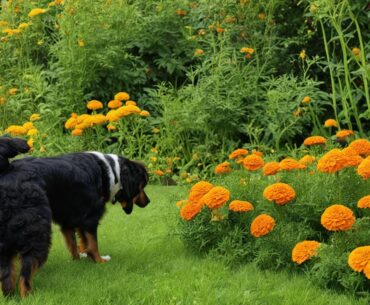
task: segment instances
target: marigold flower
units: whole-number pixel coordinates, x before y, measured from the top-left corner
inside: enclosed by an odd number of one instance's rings
[[[320,172],[327,173],[334,173],[342,169],[346,166],[346,160],[347,162],[345,155],[338,149],[332,149],[321,157],[318,162],[317,167],[317,168]]]
[[[337,127],[337,123],[336,120],[332,119],[329,119],[325,121],[324,125],[326,128],[333,127]]]
[[[367,279],[370,279],[370,263],[367,263],[364,269],[363,268],[363,272]]]
[[[368,195],[363,197],[358,201],[357,206],[359,208],[370,208],[370,195]]]
[[[369,158],[365,158],[360,164],[357,169],[357,174],[361,176],[363,179],[368,180],[366,179],[370,178],[370,160]]]
[[[256,51],[252,48],[246,47],[244,47],[240,49],[240,52],[243,53],[251,55]]]
[[[137,106],[137,103],[136,102],[132,100],[129,100],[125,102],[126,107],[127,106],[132,105],[133,106]]]
[[[263,193],[264,198],[265,198],[269,201],[275,202],[276,204],[280,205],[284,205],[291,201],[296,197],[296,193],[294,189],[289,185],[284,183],[276,183],[266,187]]]
[[[18,91],[18,89],[16,88],[12,88],[8,90],[8,94],[11,95],[15,95]]]
[[[33,129],[29,129],[27,133],[27,136],[34,136],[38,134],[38,130],[35,128],[31,128]]]
[[[268,234],[274,229],[275,225],[275,221],[270,215],[266,214],[262,214],[258,216],[252,221],[250,228],[250,231],[251,235],[257,238],[260,237],[264,236]]]
[[[353,148],[359,155],[366,156],[370,155],[370,141],[369,141],[366,139],[356,139],[349,144],[349,147]]]
[[[65,126],[66,129],[71,129],[75,128],[78,122],[77,123],[77,118],[73,117],[70,118],[66,121],[64,126]]]
[[[117,110],[111,110],[106,114],[106,118],[110,121],[108,122],[115,122],[119,120],[120,119],[120,115],[119,117]]]
[[[282,160],[281,160],[279,164],[280,165],[280,169],[283,170],[290,171],[292,170],[303,169],[307,167],[303,164],[302,164],[296,160],[292,158],[286,158]]]
[[[162,170],[158,169],[154,171],[154,175],[155,174],[158,176],[164,176],[164,174],[165,174]]]
[[[320,245],[320,243],[316,241],[311,241],[305,240],[307,241],[303,241],[296,244],[292,251],[292,261],[298,264],[301,264],[317,254],[317,250]]]
[[[33,148],[34,144],[34,140],[35,139],[31,138],[27,141],[28,146],[31,148]]]
[[[194,56],[199,56],[204,55],[204,50],[200,49],[196,49],[194,52]]]
[[[255,171],[259,169],[264,166],[264,162],[262,158],[260,156],[253,154],[248,156],[243,159],[243,167],[248,170]]]
[[[274,175],[280,170],[280,166],[279,162],[268,162],[264,165],[263,170],[263,175],[266,176]]]
[[[129,114],[139,114],[141,113],[141,109],[138,107],[132,104],[129,104],[125,106],[126,110]]]
[[[77,44],[78,42],[79,47],[81,47],[81,48],[85,46],[85,41],[82,39],[78,39]]]
[[[122,106],[122,101],[116,100],[112,100],[110,101],[109,101],[107,106],[109,107],[107,108],[114,109],[118,108]]]
[[[359,272],[363,271],[366,266],[370,261],[370,246],[362,246],[353,250],[350,254],[348,258],[348,263],[351,268],[355,271]]]
[[[18,26],[19,29],[23,29],[27,28],[30,24],[28,23],[20,23]]]
[[[106,123],[108,119],[107,119],[105,115],[101,114],[96,114],[91,116],[91,120],[93,125],[100,125]]]
[[[33,128],[34,128],[34,126],[32,122],[27,122],[23,124],[23,127],[28,131]]]
[[[114,100],[125,101],[129,100],[130,98],[129,94],[125,92],[120,92],[118,93],[114,96]]]
[[[27,133],[27,129],[22,126],[16,125],[12,125],[7,128],[4,130],[14,136],[22,135],[26,135]]]
[[[352,49],[352,54],[356,57],[360,55],[361,54],[361,50],[359,48],[355,47],[353,48]]]
[[[336,137],[340,139],[343,139],[351,135],[354,135],[354,132],[352,130],[348,130],[344,129],[340,131],[339,130],[336,134]]]
[[[204,207],[200,204],[196,203],[190,203],[181,208],[180,213],[181,218],[187,221],[193,220],[192,219],[196,216],[197,216],[202,209]]]
[[[143,110],[138,114],[143,117],[147,117],[151,115],[150,114],[148,111],[144,110]]]
[[[217,209],[221,207],[229,200],[230,196],[230,192],[225,188],[220,186],[215,186],[217,187],[214,187],[201,198],[199,202],[203,205],[207,205],[210,209]]]
[[[240,157],[245,156],[248,154],[248,150],[244,149],[238,149],[234,150],[229,156],[229,159],[236,159]]]
[[[254,210],[254,208],[252,204],[250,202],[246,201],[237,200],[233,200],[229,205],[229,210],[236,212],[246,212]]]
[[[39,120],[41,118],[40,115],[40,114],[35,113],[31,115],[29,119],[31,122]]]
[[[191,187],[189,195],[189,201],[192,202],[197,202],[214,187],[213,184],[210,183],[206,181],[199,181]]]
[[[351,209],[343,205],[338,204],[334,204],[325,209],[321,217],[321,223],[327,230],[332,231],[341,231],[350,230],[355,222],[355,218],[354,214]]]
[[[306,155],[302,157],[298,162],[302,164],[307,166],[308,165],[313,163],[317,160],[316,159],[314,156],[308,155]]]
[[[309,96],[305,96],[302,101],[302,103],[307,104],[311,102],[311,98]]]
[[[342,152],[346,158],[345,159],[345,166],[348,167],[356,167],[362,162],[363,158],[360,156],[359,155],[355,149],[351,147],[346,147],[346,148],[342,150]]]
[[[74,129],[71,134],[74,136],[81,136],[83,133],[83,129]]]
[[[86,107],[91,110],[95,110],[102,109],[103,107],[103,106],[102,102],[101,102],[97,100],[92,100],[87,103]]]
[[[33,9],[29,12],[28,17],[32,18],[41,14],[43,14],[47,12],[47,9],[38,8],[34,8],[36,9]]]
[[[233,170],[230,167],[230,163],[226,161],[222,163],[217,165],[214,170],[215,174],[226,174],[231,172]]]
[[[325,144],[327,140],[324,137],[320,136],[310,136],[304,140],[304,145],[309,146],[316,145]]]

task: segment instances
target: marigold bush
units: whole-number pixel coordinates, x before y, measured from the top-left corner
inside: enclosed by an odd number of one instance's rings
[[[294,189],[289,185],[284,183],[275,183],[265,188],[264,192],[263,193],[264,198],[275,203],[279,205],[284,205],[291,201],[296,197],[296,193]]]
[[[313,256],[317,255],[317,250],[320,245],[320,243],[316,241],[310,241],[306,240],[298,243],[296,245],[293,249],[292,252],[292,261],[298,264],[301,264],[308,260]]]
[[[350,230],[354,224],[356,220],[353,211],[344,205],[334,204],[327,208],[326,208],[321,217],[321,223],[327,230],[332,231],[341,231]]]
[[[252,221],[252,222],[250,226],[250,231],[251,235],[257,238],[264,236],[270,233],[274,228],[276,223],[275,222],[274,218],[267,214],[262,214],[258,216]]]

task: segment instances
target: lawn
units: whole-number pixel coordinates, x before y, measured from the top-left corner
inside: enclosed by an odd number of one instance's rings
[[[215,259],[197,257],[186,251],[178,237],[174,234],[177,217],[177,208],[174,203],[185,195],[185,190],[179,187],[148,186],[148,193],[152,203],[145,209],[136,208],[131,216],[125,215],[118,205],[109,207],[100,227],[100,248],[103,255],[110,254],[113,260],[105,264],[94,264],[86,259],[76,262],[71,260],[64,246],[63,239],[56,227],[54,229],[53,243],[48,261],[34,278],[34,292],[21,304],[30,305],[42,304],[47,305],[71,305],[146,304],[155,305],[210,304],[248,304],[259,305],[290,304],[331,305],[368,304],[367,300],[356,300],[350,296],[336,294],[327,290],[321,290],[306,281],[306,277],[285,273],[261,272],[252,265],[231,269]],[[8,301],[1,300],[1,304],[19,304],[20,300],[18,296]]]

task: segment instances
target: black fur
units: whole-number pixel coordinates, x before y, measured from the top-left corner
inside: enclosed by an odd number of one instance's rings
[[[11,262],[16,254],[20,254],[22,261],[21,275],[30,281],[30,266],[40,266],[46,261],[50,244],[51,228],[51,218],[61,226],[62,232],[68,231],[73,233],[72,244],[75,243],[74,231],[78,230],[89,234],[97,241],[97,230],[99,222],[105,211],[105,203],[112,199],[121,202],[124,210],[127,214],[131,214],[134,203],[141,207],[145,206],[150,202],[143,190],[148,181],[148,175],[144,166],[138,163],[118,156],[120,174],[117,178],[117,172],[113,171],[115,184],[121,180],[121,187],[112,194],[108,166],[114,168],[113,158],[109,155],[105,155],[106,162],[93,153],[73,153],[55,157],[39,158],[30,157],[17,160],[9,163],[8,158],[13,157],[18,153],[26,151],[27,145],[22,139],[0,138],[0,265],[1,279],[4,295],[10,294],[13,289],[10,278]]]

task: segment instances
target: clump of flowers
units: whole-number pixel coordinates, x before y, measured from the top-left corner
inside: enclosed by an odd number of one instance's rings
[[[353,250],[350,254],[348,258],[348,263],[351,268],[355,271],[360,272],[364,272],[366,277],[370,279],[370,274],[369,270],[370,264],[369,266],[370,258],[370,246],[362,246]]]
[[[334,204],[327,208],[326,208],[321,217],[321,223],[327,230],[332,231],[341,231],[350,230],[354,224],[356,220],[353,211],[347,207],[343,205],[338,204]]]
[[[217,165],[214,170],[215,174],[226,174],[231,172],[232,170],[230,166],[230,163],[226,161],[222,163]]]
[[[281,161],[280,162],[280,169],[283,170],[289,171],[299,169],[303,169],[307,167],[303,164],[292,158],[286,158]]]
[[[197,202],[214,187],[213,184],[210,183],[206,181],[199,181],[191,187],[189,195],[189,197],[188,197],[190,202]]]
[[[369,158],[365,158],[360,164],[357,169],[357,174],[359,174],[363,179],[368,180],[366,179],[370,178],[370,160]]]
[[[250,202],[246,201],[237,200],[233,200],[229,205],[229,209],[230,211],[239,212],[248,212],[254,210],[254,208],[252,204]]]
[[[359,208],[370,208],[370,195],[368,195],[363,197],[358,201],[357,206]]]
[[[219,186],[215,186],[217,187],[214,187],[200,199],[200,203],[203,205],[207,205],[210,209],[217,209],[221,207],[229,200],[230,196],[230,192],[226,188]]]
[[[267,200],[275,203],[279,205],[284,205],[291,201],[296,197],[296,193],[294,189],[289,185],[284,183],[275,183],[265,188],[263,195]]]
[[[336,120],[332,119],[329,119],[324,122],[324,127],[328,128],[331,127],[335,127],[336,129],[337,125],[337,124]]]
[[[264,236],[270,233],[274,228],[276,223],[275,222],[274,218],[267,214],[262,214],[258,216],[252,221],[250,228],[250,231],[251,235],[257,238]]]
[[[321,136],[310,136],[304,140],[304,145],[309,146],[315,145],[319,145],[326,144],[327,141],[326,138],[325,138]]]
[[[369,141],[366,139],[359,139],[352,141],[349,145],[349,147],[353,148],[357,153],[358,154],[366,157],[366,156],[370,155],[370,141]]]
[[[273,162],[268,162],[264,165],[263,170],[263,175],[265,176],[269,176],[274,175],[279,172],[280,168],[280,166],[279,162],[277,162],[271,161]]]
[[[317,255],[317,249],[319,248],[320,244],[319,242],[306,240],[307,241],[303,241],[296,244],[292,251],[292,261],[298,264],[301,264],[310,259],[314,256]]]
[[[263,158],[255,154],[253,154],[248,156],[243,159],[243,167],[248,170],[253,171],[255,171],[259,169],[264,166],[264,163]]]
[[[187,204],[181,208],[180,213],[181,218],[187,221],[189,221],[196,217],[202,209],[203,206],[201,204],[197,203],[189,203]]]
[[[342,151],[338,149],[332,149],[321,157],[318,162],[317,167],[317,168],[320,172],[327,173],[334,173],[342,169],[346,166],[346,158]]]

